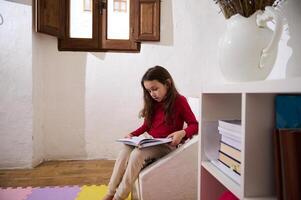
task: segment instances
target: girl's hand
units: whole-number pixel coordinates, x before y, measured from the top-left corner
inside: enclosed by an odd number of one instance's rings
[[[129,139],[133,137],[134,136],[130,133],[128,134],[123,138],[129,138]]]
[[[179,130],[181,131],[177,131],[167,136],[167,138],[172,138],[171,146],[176,146],[181,142],[184,137],[185,137],[186,133],[184,130]]]

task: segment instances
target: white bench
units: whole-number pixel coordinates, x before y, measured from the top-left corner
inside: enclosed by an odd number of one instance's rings
[[[149,165],[142,170],[139,175],[132,191],[132,200],[197,200],[198,164],[198,134],[191,139],[187,141],[181,146],[169,154]],[[198,98],[188,98],[188,101],[196,117],[198,118]]]

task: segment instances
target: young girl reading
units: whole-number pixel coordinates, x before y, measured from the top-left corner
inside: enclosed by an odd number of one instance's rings
[[[140,171],[149,160],[160,158],[169,153],[176,148],[177,145],[186,139],[191,137],[198,132],[198,123],[185,97],[179,94],[175,86],[173,79],[167,70],[160,66],[156,66],[147,70],[142,78],[141,83],[144,95],[144,106],[140,114],[144,118],[144,122],[141,127],[125,136],[126,137],[138,136],[146,132],[155,138],[163,138],[168,137],[172,138],[172,142],[169,144],[165,144],[138,149],[128,145],[124,145],[116,160],[114,168],[109,184],[109,189],[107,194],[103,200],[121,200],[126,198],[130,192],[135,181],[138,176]],[[188,126],[183,130],[184,121]]]

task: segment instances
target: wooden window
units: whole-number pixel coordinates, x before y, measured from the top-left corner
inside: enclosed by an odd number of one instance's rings
[[[58,49],[62,51],[109,51],[136,52],[140,52],[140,45],[142,41],[160,41],[160,0],[36,0],[36,13],[37,18],[36,22],[37,31],[58,37]]]

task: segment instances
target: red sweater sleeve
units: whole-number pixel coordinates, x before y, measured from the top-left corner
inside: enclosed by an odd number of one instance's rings
[[[184,119],[184,120],[187,124],[187,127],[183,130],[187,133],[186,134],[185,138],[190,138],[194,135],[198,133],[198,122],[191,109],[188,103],[186,98],[184,96],[182,99],[181,97],[182,111],[182,115]]]
[[[147,125],[146,120],[144,120],[144,123],[136,130],[131,133],[132,135],[137,136],[138,136],[142,134],[148,130],[148,126]]]

